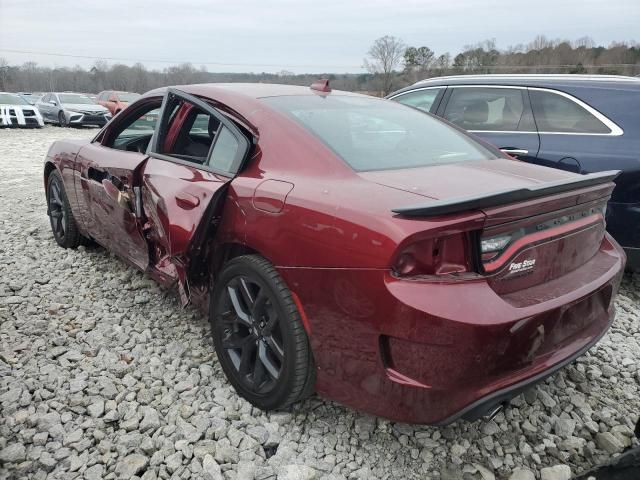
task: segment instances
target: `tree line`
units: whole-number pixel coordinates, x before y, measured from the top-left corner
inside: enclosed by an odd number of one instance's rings
[[[448,52],[438,55],[427,46],[407,46],[401,39],[391,36],[385,36],[376,40],[369,51],[364,63],[367,70],[375,76],[372,80],[376,82],[377,89],[384,94],[422,79],[443,75],[539,73],[594,74],[627,75],[631,76],[640,75],[640,44],[633,42],[613,42],[607,47],[599,46],[589,37],[583,37],[575,41],[549,39],[544,36],[538,36],[530,43],[511,46],[504,50],[498,50],[495,39],[486,40],[473,45],[466,45],[461,52],[453,57]]]
[[[92,93],[113,89],[142,93],[161,86],[213,82],[253,82],[309,85],[318,78],[330,78],[332,88],[383,95],[421,79],[437,76],[479,73],[576,73],[640,75],[640,45],[636,43],[615,42],[606,47],[596,45],[588,36],[574,41],[549,39],[540,35],[527,45],[516,45],[500,51],[493,39],[464,47],[462,52],[454,56],[447,52],[438,54],[427,46],[408,46],[401,39],[391,36],[383,36],[373,43],[363,64],[367,73],[353,73],[295,74],[286,70],[276,73],[209,73],[204,66],[198,68],[188,62],[160,70],[149,70],[141,62],[133,65],[113,64],[98,60],[91,68],[73,67],[47,67],[30,61],[20,65],[12,65],[0,57],[0,91],[26,91],[30,92],[69,91]]]

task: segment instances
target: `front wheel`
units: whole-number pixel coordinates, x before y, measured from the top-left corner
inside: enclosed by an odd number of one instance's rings
[[[235,258],[228,262],[217,279],[210,306],[210,319],[214,344],[219,361],[227,377],[238,393],[256,407],[265,410],[279,409],[298,401],[311,394],[315,383],[315,367],[307,335],[291,293],[274,267],[265,259],[257,255],[249,255]]]
[[[58,115],[59,125],[61,127],[66,127],[69,125],[67,120],[66,116],[63,111],[60,111]]]
[[[47,193],[48,213],[54,238],[59,245],[64,248],[76,248],[82,242],[82,237],[79,232],[68,201],[61,176],[56,169],[48,176],[47,189]]]

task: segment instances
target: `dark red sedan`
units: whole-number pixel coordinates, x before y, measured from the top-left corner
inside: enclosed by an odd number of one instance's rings
[[[603,214],[617,171],[582,176],[516,161],[441,120],[399,103],[334,90],[321,81],[310,88],[263,84],[195,85],[150,91],[102,129],[92,141],[57,141],[47,153],[44,174],[50,218],[55,240],[69,249],[91,238],[165,285],[175,285],[183,303],[193,302],[208,312],[219,362],[238,393],[260,409],[277,409],[297,401],[314,392],[359,409],[399,421],[440,424],[489,414],[519,392],[547,376],[585,352],[605,333],[614,318],[613,300],[623,273],[624,253],[605,231]]]

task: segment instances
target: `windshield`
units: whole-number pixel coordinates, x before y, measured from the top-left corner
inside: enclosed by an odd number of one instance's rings
[[[138,99],[142,95],[135,93],[118,93],[117,96],[119,98],[120,102],[125,102],[130,103]]]
[[[474,160],[483,160],[497,158],[492,152],[466,135],[436,118],[415,109],[394,102],[373,98],[349,96],[315,96],[286,96],[265,98],[264,101],[288,115],[316,136],[347,162],[354,170],[361,171],[407,168]]]
[[[61,103],[66,104],[96,104],[93,100],[88,97],[84,95],[74,94],[58,94]]]
[[[21,97],[17,95],[6,93],[0,93],[0,104],[17,105],[30,105],[27,101]]]

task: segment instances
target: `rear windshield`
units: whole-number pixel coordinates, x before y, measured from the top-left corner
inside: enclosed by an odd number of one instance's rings
[[[418,110],[390,101],[373,98],[334,95],[286,96],[263,98],[265,102],[288,115],[320,139],[356,171],[364,171],[408,168],[475,160],[483,160],[497,158],[492,152],[460,131],[433,117]]]

